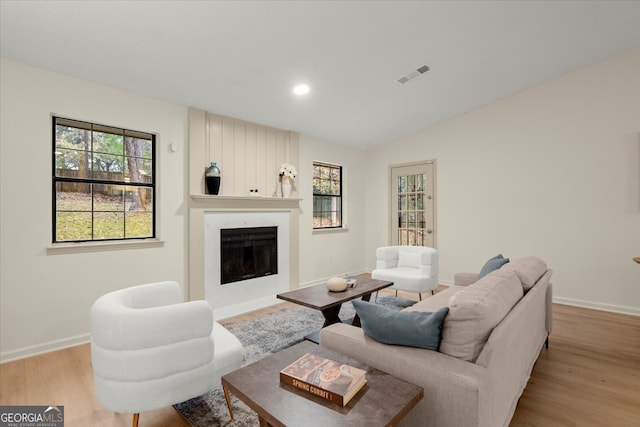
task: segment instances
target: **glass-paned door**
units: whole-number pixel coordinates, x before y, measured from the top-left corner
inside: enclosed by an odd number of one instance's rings
[[[426,246],[434,248],[435,240],[435,226],[434,213],[435,209],[434,188],[434,163],[430,161],[424,163],[392,167],[392,178],[391,187],[392,191],[391,238],[392,245]]]

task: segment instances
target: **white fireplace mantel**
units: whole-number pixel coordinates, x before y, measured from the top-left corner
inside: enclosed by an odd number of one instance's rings
[[[191,199],[192,203],[191,208],[236,209],[299,209],[299,202],[303,199],[295,198],[283,198],[271,197],[249,196],[234,196],[212,195],[192,194]]]

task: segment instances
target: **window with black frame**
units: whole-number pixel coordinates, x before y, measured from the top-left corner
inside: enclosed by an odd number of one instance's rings
[[[313,228],[317,229],[342,228],[342,166],[326,163],[314,162],[313,165]]]
[[[155,237],[155,135],[141,132],[58,117],[53,117],[53,177],[52,181],[53,201],[53,243],[141,239]]]

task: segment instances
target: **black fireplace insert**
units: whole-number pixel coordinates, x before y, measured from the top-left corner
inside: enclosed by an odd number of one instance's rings
[[[277,226],[255,227],[224,229],[220,229],[221,245],[221,284],[226,284],[270,275],[278,273],[277,246]]]

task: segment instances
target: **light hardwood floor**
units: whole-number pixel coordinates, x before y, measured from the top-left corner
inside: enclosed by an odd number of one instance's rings
[[[550,348],[542,351],[511,423],[511,427],[532,426],[640,426],[640,317],[605,312],[556,304],[553,308],[554,328],[550,338]],[[131,415],[113,414],[103,409],[94,397],[89,344],[79,346],[0,365],[0,405],[65,405],[65,426],[131,426]],[[141,414],[140,427],[189,426],[186,421],[172,407]],[[262,315],[263,310],[242,317],[247,318]],[[288,305],[283,304],[264,310],[269,311]],[[400,294],[410,299],[410,294]]]

